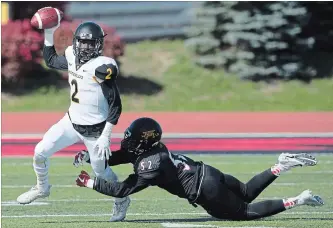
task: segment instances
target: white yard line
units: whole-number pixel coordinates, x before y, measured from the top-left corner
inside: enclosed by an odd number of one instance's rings
[[[112,214],[98,214],[94,213],[96,214],[49,214],[19,215],[2,215],[2,218],[36,218],[55,217],[100,217],[109,216]],[[180,216],[184,215],[197,216],[207,216],[208,214],[204,212],[200,213],[192,212],[183,213],[182,212],[178,213],[127,213],[128,216]],[[322,212],[284,212],[281,214],[288,215],[301,215],[322,214],[333,214],[333,211],[326,211]]]
[[[1,203],[1,206],[22,206],[22,205],[15,201],[5,201]],[[42,202],[36,201],[38,202],[33,202],[29,204],[26,204],[26,206],[43,206],[51,204],[48,202]]]
[[[280,183],[274,183],[271,185],[286,186],[304,185],[314,184],[319,185],[329,185],[329,186],[333,185],[333,182],[282,182]],[[4,189],[26,188],[30,188],[33,186],[31,185],[2,185],[1,188]],[[61,185],[52,185],[53,188],[79,188],[78,186],[74,185],[63,185],[59,184]]]

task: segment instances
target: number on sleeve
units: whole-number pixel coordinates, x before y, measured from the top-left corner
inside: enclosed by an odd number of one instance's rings
[[[111,68],[108,68],[107,71],[108,73],[105,78],[106,80],[111,79],[111,76],[112,72]]]

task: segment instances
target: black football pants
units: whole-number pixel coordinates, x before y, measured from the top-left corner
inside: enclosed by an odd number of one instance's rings
[[[205,176],[202,185],[201,193],[198,199],[197,204],[201,205],[209,214],[216,218],[232,220],[252,220],[269,216],[279,213],[285,210],[283,200],[266,200],[261,202],[251,203],[261,192],[277,178],[269,169],[255,176],[245,184],[240,181],[231,175],[225,174],[211,166],[205,164]]]

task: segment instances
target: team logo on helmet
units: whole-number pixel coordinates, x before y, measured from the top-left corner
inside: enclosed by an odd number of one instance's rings
[[[142,132],[142,138],[145,138],[143,139],[148,140],[150,138],[154,139],[154,138],[159,136],[159,133],[157,132],[154,131],[156,130],[152,130],[148,131]]]

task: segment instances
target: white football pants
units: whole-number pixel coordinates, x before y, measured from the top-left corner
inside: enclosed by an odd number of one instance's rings
[[[80,134],[74,129],[67,113],[60,121],[55,124],[46,132],[41,141],[37,144],[35,148],[33,161],[33,165],[37,178],[37,184],[39,188],[44,189],[48,189],[49,184],[48,179],[49,158],[58,151],[76,143],[80,141],[83,141],[89,153],[92,168],[96,176],[107,180],[108,181],[117,181],[118,179],[116,175],[108,165],[105,169],[105,159],[101,160],[98,156],[97,152],[94,151],[93,147],[97,140],[97,138],[92,138],[84,137]]]

